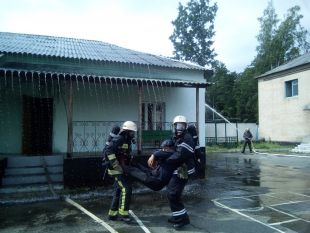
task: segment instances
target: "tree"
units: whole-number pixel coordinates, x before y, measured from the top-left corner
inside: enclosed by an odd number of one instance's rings
[[[261,26],[260,31],[257,37],[259,44],[256,49],[258,53],[252,62],[251,67],[246,68],[245,70],[236,81],[235,95],[236,101],[236,108],[237,116],[244,122],[258,120],[258,94],[256,77],[299,56],[304,53],[309,51],[309,43],[307,40],[307,31],[300,25],[300,20],[303,16],[299,14],[300,8],[299,6],[295,6],[286,11],[288,12],[283,21],[279,21],[275,12],[272,1],[270,1],[261,18],[258,19]]]
[[[259,34],[257,37],[259,44],[256,49],[257,51],[257,55],[251,64],[255,67],[257,74],[261,74],[295,58],[304,53],[309,51],[309,42],[307,42],[307,31],[301,26],[300,21],[303,17],[303,16],[299,14],[300,8],[299,6],[295,6],[289,9],[285,19],[279,24],[272,1],[270,1],[262,16],[259,20],[261,27]]]
[[[208,81],[215,83],[208,88],[206,95],[206,100],[208,104],[214,108],[221,114],[229,118],[234,118],[236,115],[236,103],[235,99],[233,95],[235,86],[235,81],[238,74],[229,72],[229,71],[223,63],[216,62],[214,66],[214,74],[212,78]],[[210,115],[208,111],[206,119],[214,119],[218,117],[212,113]]]
[[[190,0],[185,7],[180,2],[178,7],[179,12],[177,17],[172,23],[174,26],[174,31],[170,38],[174,46],[174,55],[176,59],[186,60],[191,61],[197,63],[202,66],[213,64],[214,58],[216,55],[214,50],[212,47],[214,41],[212,39],[215,34],[214,29],[214,21],[217,10],[217,4],[211,5],[209,0]]]

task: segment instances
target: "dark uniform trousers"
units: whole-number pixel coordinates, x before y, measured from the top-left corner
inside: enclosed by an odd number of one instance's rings
[[[187,212],[182,202],[181,198],[182,192],[188,180],[189,179],[182,179],[177,176],[177,174],[174,174],[170,180],[167,186],[167,196],[173,217],[177,219],[179,218],[182,219],[188,217]]]
[[[116,215],[124,216],[128,216],[129,207],[132,191],[132,182],[129,177],[121,174],[122,175],[115,176],[114,179],[115,179],[114,186],[114,193],[111,205],[109,212],[109,216],[118,216]]]

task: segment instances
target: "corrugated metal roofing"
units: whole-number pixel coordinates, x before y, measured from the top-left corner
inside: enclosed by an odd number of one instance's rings
[[[8,69],[2,69],[0,66],[0,76],[7,77],[12,81],[12,77],[25,78],[27,77],[33,79],[31,78],[35,76],[47,80],[52,79],[58,80],[65,79],[74,81],[83,80],[87,81],[92,80],[92,82],[97,82],[101,83],[102,80],[105,84],[117,83],[127,85],[129,83],[138,85],[139,83],[143,85],[161,86],[176,87],[176,86],[181,87],[195,87],[204,88],[211,85],[210,83],[206,82],[193,81],[193,80],[161,79],[136,78],[128,77],[115,76],[99,75],[91,75],[81,74],[73,73],[75,74],[67,73],[48,72],[42,71],[36,71]]]
[[[310,64],[310,53],[306,53],[306,54],[300,56],[287,63],[277,67],[277,68],[271,70],[259,76],[258,78],[264,77],[269,75],[273,74],[287,70],[300,66],[308,64]]]
[[[179,61],[164,57],[140,52],[124,48],[111,44],[99,41],[71,38],[38,35],[24,34],[4,32],[0,32],[0,53],[26,54],[48,56],[72,59],[81,59],[99,61],[117,62],[159,66],[174,68],[193,69],[204,70],[204,67],[197,65]]]

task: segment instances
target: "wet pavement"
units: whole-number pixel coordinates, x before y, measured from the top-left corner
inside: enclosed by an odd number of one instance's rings
[[[209,154],[207,158],[207,179],[190,181],[186,187],[183,197],[185,205],[191,218],[191,224],[185,227],[182,232],[252,233],[287,232],[310,233],[310,157],[288,157],[268,155],[229,153]],[[164,233],[176,232],[167,221],[170,211],[164,190],[160,192],[154,192],[137,186],[134,193],[131,208],[134,214],[138,217],[145,228],[143,229],[135,220],[130,224],[109,221],[106,216],[111,199],[111,190],[95,190],[91,195],[79,196],[71,195],[71,199],[87,210],[88,214],[64,200],[56,200],[29,204],[7,205],[1,205],[0,220],[0,232],[76,232],[92,233],[97,232],[109,232],[105,227],[106,223],[119,233],[141,232]]]

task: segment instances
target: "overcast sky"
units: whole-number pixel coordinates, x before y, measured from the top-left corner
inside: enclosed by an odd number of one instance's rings
[[[1,11],[0,18],[0,31],[70,37],[103,41],[138,51],[167,56],[172,56],[173,46],[169,38],[173,31],[172,21],[177,17],[179,1],[184,5],[189,0],[0,0]],[[229,70],[240,72],[254,59],[257,42],[256,37],[259,31],[259,24],[257,18],[262,16],[269,0],[212,0],[217,2],[219,7],[216,18],[215,25],[216,36],[214,45],[217,55],[217,59],[225,63]],[[310,4],[308,0],[274,0],[274,6],[279,18],[282,19],[288,8],[298,4],[302,7],[301,12],[304,16],[301,24],[310,32]]]

